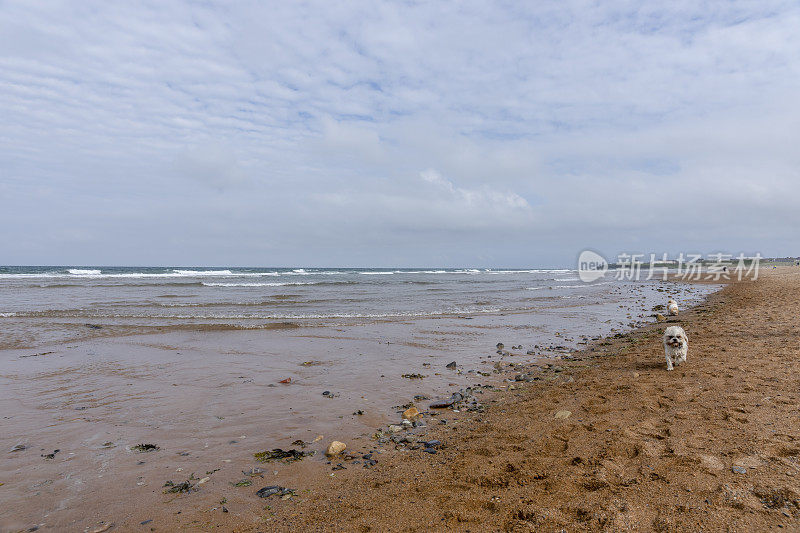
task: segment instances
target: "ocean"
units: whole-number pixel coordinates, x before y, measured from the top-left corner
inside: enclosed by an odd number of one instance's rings
[[[374,321],[453,316],[474,316],[511,313],[547,313],[558,308],[574,308],[577,301],[591,306],[607,301],[621,285],[610,277],[588,284],[582,283],[573,269],[427,269],[175,267],[123,267],[65,266],[50,267],[0,266],[0,326],[0,348],[26,347],[112,334],[133,334],[165,329],[273,329],[309,326],[349,325]]]

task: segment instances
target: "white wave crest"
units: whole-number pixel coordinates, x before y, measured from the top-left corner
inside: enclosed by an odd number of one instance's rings
[[[74,275],[100,275],[102,270],[93,269],[68,269],[68,273]]]
[[[323,283],[321,282],[270,282],[238,283],[210,282],[202,282],[202,285],[209,287],[268,287],[285,286],[308,285],[313,285]]]
[[[203,271],[189,270],[183,270],[173,269],[173,272],[180,275],[193,276],[206,276],[219,275],[228,276],[233,275],[232,270],[207,270]]]

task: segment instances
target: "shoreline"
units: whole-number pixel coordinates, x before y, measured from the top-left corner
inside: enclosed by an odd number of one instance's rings
[[[160,499],[169,504],[158,510],[153,510],[152,514],[159,526],[172,522],[177,526],[181,524],[186,525],[186,520],[190,517],[201,517],[192,519],[191,524],[197,525],[196,519],[202,522],[207,519],[209,513],[218,513],[224,505],[218,502],[225,501],[230,510],[224,518],[241,519],[240,513],[244,511],[244,515],[251,515],[265,504],[270,507],[276,507],[272,501],[259,501],[251,493],[255,491],[257,484],[263,483],[267,486],[276,483],[290,485],[306,495],[310,491],[314,492],[313,486],[319,482],[320,475],[327,476],[331,474],[341,477],[350,473],[345,469],[352,471],[354,466],[361,469],[363,460],[361,456],[369,453],[378,454],[367,461],[377,461],[377,466],[385,461],[383,454],[391,452],[371,446],[369,438],[348,439],[351,448],[348,452],[358,451],[348,461],[338,461],[327,467],[321,463],[321,456],[287,466],[281,464],[273,476],[260,477],[252,480],[254,486],[245,488],[238,488],[235,492],[235,497],[231,497],[230,490],[221,489],[219,485],[213,489],[216,494],[223,493],[230,496],[215,499],[212,494],[208,494],[208,488],[214,484],[210,482],[202,492],[189,495],[179,495]],[[567,376],[569,372],[561,372],[560,366],[567,367],[566,363],[573,357],[567,352],[566,357],[561,356],[541,359],[535,363],[531,363],[519,365],[515,368],[516,361],[511,360],[510,363],[495,364],[486,369],[493,375],[480,381],[490,381],[500,385],[497,389],[501,391],[501,395],[514,391],[517,395],[523,387],[536,384],[541,378],[537,376],[509,384],[505,383],[505,376],[517,374],[531,374],[531,367],[539,367],[539,371],[545,376],[545,380],[557,380],[561,377]],[[98,528],[113,522],[119,528],[133,527],[137,522],[137,517],[133,512],[135,507],[122,515],[111,517],[107,520],[100,519]],[[174,479],[176,483],[181,482],[187,475],[179,472],[192,469],[187,465],[170,475],[166,471],[161,477]],[[395,445],[391,440],[392,435],[387,434],[381,443],[382,447]],[[193,467],[199,470],[195,482],[203,478],[202,474],[204,467],[201,462]],[[426,418],[429,428],[420,431],[431,431],[431,434],[436,434],[436,429],[431,422],[432,418]],[[471,399],[483,399],[483,388],[479,387]],[[325,447],[330,439],[326,432],[325,440],[316,444],[316,448]],[[416,443],[410,443],[405,451],[413,451],[420,448]],[[457,415],[462,416],[458,411],[454,412],[447,410],[444,415],[448,418]],[[386,430],[386,416],[380,422],[372,417],[373,422],[379,422],[382,428]],[[606,352],[610,348],[598,346],[594,348],[600,353]],[[329,472],[330,468],[338,465],[340,463],[345,467]],[[238,460],[234,456],[234,463],[245,463],[240,456]],[[422,411],[429,401],[424,401],[419,407]],[[441,450],[437,450],[437,454],[446,452],[447,444]],[[546,365],[556,366],[557,371],[551,371]],[[303,438],[308,442],[312,440],[313,434]],[[165,462],[161,460],[162,466],[168,468],[169,460]],[[179,507],[178,514],[173,515],[176,503]],[[155,459],[155,456],[150,455],[142,458],[149,460]],[[271,471],[268,465],[262,465],[265,471]],[[157,494],[162,492],[157,486],[153,492]],[[213,478],[213,465],[208,467],[212,473],[209,477]],[[253,451],[250,444],[245,455]],[[435,424],[444,417],[432,419]],[[216,518],[212,518],[209,523],[217,523]],[[226,527],[230,527],[230,523],[225,519]],[[300,498],[293,496],[290,502]],[[244,527],[240,522],[235,527]],[[379,468],[374,464],[369,464],[373,468]],[[450,420],[456,424],[460,423],[455,420]],[[493,372],[501,372],[500,376]],[[229,471],[227,477],[232,476]],[[331,433],[336,436],[336,431]],[[617,337],[623,335],[617,333]],[[433,458],[436,454],[430,454]],[[271,516],[269,522],[273,522]],[[249,426],[245,425],[243,430]],[[582,352],[572,352],[577,354]],[[399,423],[399,419],[394,421]],[[436,440],[432,438],[428,440]],[[252,459],[248,462],[252,463]]]
[[[202,527],[221,524],[234,531],[349,530],[366,531],[497,530],[530,531],[650,529],[655,530],[800,530],[800,432],[797,421],[800,364],[797,360],[800,302],[792,293],[800,288],[800,273],[788,269],[765,273],[758,282],[732,283],[673,320],[686,328],[690,338],[689,362],[670,373],[666,372],[660,337],[664,324],[650,324],[576,354],[551,381],[531,383],[494,396],[484,412],[448,413],[448,424],[431,424],[425,438],[440,440],[436,455],[416,450],[388,452],[374,468],[311,474],[297,495],[286,500],[269,500],[257,523],[207,511],[175,521],[175,525]]]

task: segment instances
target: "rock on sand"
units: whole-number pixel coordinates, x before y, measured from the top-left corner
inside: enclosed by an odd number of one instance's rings
[[[338,441],[332,441],[325,452],[328,457],[337,455],[346,449],[346,444],[342,442]]]
[[[404,411],[401,417],[406,420],[412,421],[416,418],[420,416],[421,414],[418,409],[414,405]]]

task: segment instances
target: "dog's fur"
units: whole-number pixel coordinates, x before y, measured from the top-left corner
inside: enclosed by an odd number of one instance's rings
[[[676,302],[672,299],[669,299],[668,304],[668,309],[669,315],[673,316],[677,316],[678,314],[678,306]]]
[[[684,330],[679,326],[670,326],[664,331],[663,341],[668,371],[672,371],[674,367],[682,363],[686,362],[688,351],[688,338]]]

